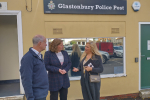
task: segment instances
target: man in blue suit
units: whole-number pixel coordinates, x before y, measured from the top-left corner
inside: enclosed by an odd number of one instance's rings
[[[33,37],[33,48],[31,47],[28,52],[24,55],[21,61],[20,73],[21,75],[22,82],[25,92],[25,94],[27,98],[27,100],[46,100],[46,97],[48,93],[49,84],[48,83],[48,78],[44,62],[42,58],[41,51],[45,50],[46,46],[46,39],[45,37],[40,35],[35,35],[37,36]]]

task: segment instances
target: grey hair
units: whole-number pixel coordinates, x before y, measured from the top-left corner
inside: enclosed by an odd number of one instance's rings
[[[35,35],[37,36],[34,36],[32,40],[33,44],[33,45],[37,45],[39,42],[43,42],[44,40],[44,36],[40,35]]]

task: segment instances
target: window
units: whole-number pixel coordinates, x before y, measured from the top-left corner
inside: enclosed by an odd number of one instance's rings
[[[125,39],[124,37],[112,37],[110,38],[78,38],[62,39],[63,41],[64,46],[64,50],[66,50],[72,62],[72,65],[68,73],[69,76],[71,80],[79,80],[80,74],[80,72],[75,73],[75,72],[72,71],[73,67],[78,67],[80,61],[80,57],[83,52],[84,52],[85,48],[86,42],[91,41],[95,41],[96,44],[100,54],[102,55],[102,61],[104,69],[103,73],[101,73],[101,76],[102,78],[105,77],[125,76],[125,61],[124,57]],[[53,39],[48,39],[50,43]],[[78,48],[77,52],[76,50],[75,52],[74,48]]]
[[[122,37],[115,37],[111,38],[89,38],[89,41],[95,41],[101,55],[102,55],[103,63],[104,70],[102,74],[101,72],[101,75],[118,74],[124,74],[124,49],[123,51],[124,43],[124,38]]]
[[[121,46],[114,46],[114,50],[123,50],[123,47]]]
[[[64,46],[65,50],[72,50],[72,46]]]

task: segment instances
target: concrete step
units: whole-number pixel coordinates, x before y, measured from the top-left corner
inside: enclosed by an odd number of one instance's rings
[[[24,95],[17,95],[15,96],[10,96],[4,97],[0,97],[0,100],[24,100]]]
[[[150,89],[143,89],[145,90],[140,90],[139,92],[139,96],[142,98],[150,98]]]

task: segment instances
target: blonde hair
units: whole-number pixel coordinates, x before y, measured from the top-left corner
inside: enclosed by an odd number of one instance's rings
[[[99,55],[101,58],[102,56],[99,51],[97,47],[95,42],[91,41],[89,42],[85,43],[88,44],[89,44],[91,49],[92,54],[92,58],[95,58],[95,55]],[[80,61],[83,60],[83,59],[86,55],[85,50],[81,56]]]
[[[73,45],[73,50],[71,56],[74,52],[78,52],[77,53],[80,58],[81,54],[82,54],[80,49],[78,45],[76,44]]]
[[[55,39],[49,44],[50,46],[49,45],[49,50],[53,52],[58,52],[57,48],[59,44],[60,45],[63,41],[60,39],[57,38]]]

